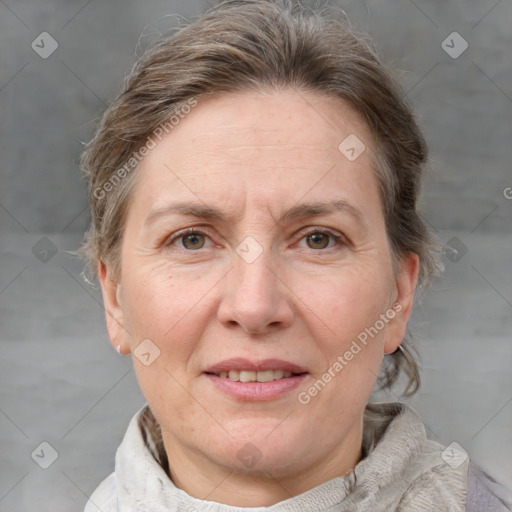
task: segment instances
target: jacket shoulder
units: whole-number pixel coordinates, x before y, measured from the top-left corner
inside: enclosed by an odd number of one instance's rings
[[[84,512],[118,512],[116,492],[116,482],[115,473],[112,473],[100,483],[88,500],[84,510]]]
[[[467,479],[467,512],[512,512],[512,493],[496,481],[489,475],[470,461],[468,468]]]

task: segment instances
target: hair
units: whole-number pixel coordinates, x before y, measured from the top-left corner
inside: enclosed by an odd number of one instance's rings
[[[380,61],[377,50],[369,36],[356,31],[344,15],[338,16],[327,9],[309,10],[290,0],[227,0],[210,9],[193,22],[166,35],[143,53],[126,78],[121,91],[104,113],[93,138],[87,145],[81,157],[81,170],[88,183],[92,220],[81,249],[94,273],[100,260],[105,263],[115,277],[120,273],[120,249],[126,216],[135,182],[137,165],[144,148],[163,127],[168,133],[187,109],[202,98],[233,92],[292,89],[339,98],[349,104],[369,126],[377,145],[374,151],[376,175],[395,271],[405,256],[414,252],[419,258],[418,288],[424,289],[429,281],[442,267],[439,256],[439,243],[423,222],[415,207],[427,158],[427,145],[399,84]],[[385,358],[379,382],[382,388],[391,387],[402,372],[408,377],[405,395],[415,394],[420,382],[418,367],[406,335],[399,350]]]

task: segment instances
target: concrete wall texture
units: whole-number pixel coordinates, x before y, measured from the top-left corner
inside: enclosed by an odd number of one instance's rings
[[[5,448],[0,451],[0,511],[82,510],[91,492],[113,468],[114,454],[131,416],[143,403],[129,358],[121,358],[111,349],[105,332],[102,302],[98,288],[88,286],[80,276],[83,266],[74,253],[89,222],[87,198],[77,165],[83,142],[91,138],[95,122],[115,95],[141,47],[165,31],[207,9],[207,1],[191,0],[102,1],[98,0],[0,0],[0,441]],[[333,0],[328,3],[342,7],[356,28],[373,35],[384,61],[395,71],[416,111],[432,154],[421,198],[422,215],[447,246],[444,258],[446,270],[416,309],[410,324],[422,356],[423,388],[410,402],[426,423],[429,434],[448,445],[454,439],[486,470],[512,489],[512,349],[511,336],[512,280],[510,268],[512,249],[512,3],[507,0]],[[59,456],[45,471],[33,453],[40,453],[42,442],[48,442]],[[325,5],[322,0],[302,3]],[[393,392],[383,398],[397,400]]]

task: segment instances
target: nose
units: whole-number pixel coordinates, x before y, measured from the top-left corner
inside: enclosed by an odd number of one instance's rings
[[[278,266],[274,264],[264,251],[257,260],[249,263],[235,253],[234,258],[234,268],[226,275],[224,294],[217,313],[218,319],[223,325],[229,328],[239,327],[249,334],[266,335],[289,326],[293,323],[294,312],[290,299],[292,294],[284,281],[284,276],[280,276]]]

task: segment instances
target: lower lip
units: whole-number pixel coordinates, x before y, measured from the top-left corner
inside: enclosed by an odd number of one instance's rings
[[[237,399],[248,401],[259,401],[276,399],[289,392],[297,388],[304,380],[309,375],[305,373],[291,377],[279,379],[267,382],[247,382],[233,381],[226,377],[222,377],[210,374],[205,374],[212,384],[225,393]]]

